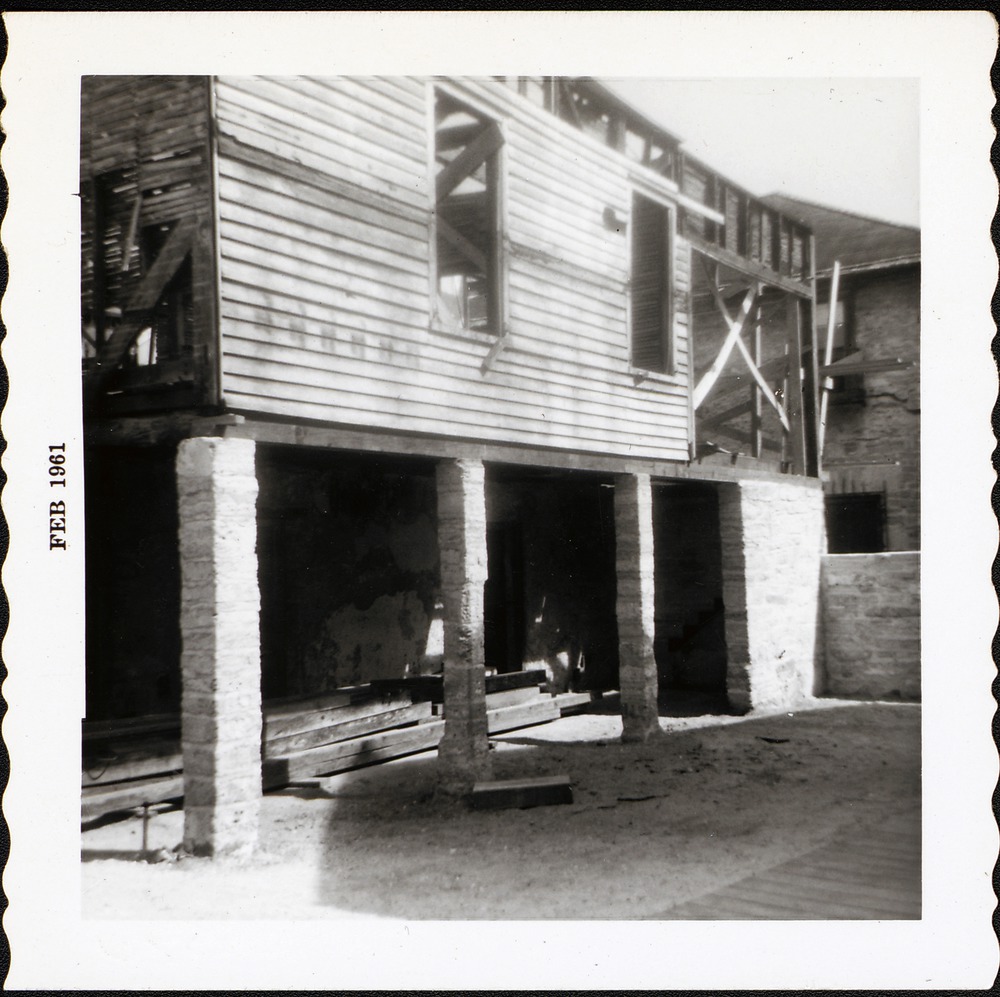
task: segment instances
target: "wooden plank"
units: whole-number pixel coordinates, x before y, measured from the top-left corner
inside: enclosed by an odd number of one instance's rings
[[[82,720],[82,738],[84,742],[120,737],[127,737],[141,734],[180,731],[180,713],[158,714],[132,718],[98,721]]]
[[[557,719],[561,716],[560,708],[550,695],[533,702],[486,710],[489,734],[498,734],[523,727],[541,724]]]
[[[303,779],[307,779],[425,750],[436,747],[444,732],[444,721],[433,721],[426,724],[371,735],[331,745],[325,745],[281,757],[266,758],[261,766],[264,789],[273,788]]]
[[[522,809],[544,805],[572,804],[573,792],[568,774],[530,778],[485,781],[475,782],[470,798],[472,809],[485,810],[516,808]]]
[[[183,757],[176,740],[170,753],[164,753],[164,748],[150,749],[152,753],[146,754],[140,746],[120,750],[120,757],[106,762],[96,760],[84,761],[82,772],[82,783],[84,787],[114,783],[146,777],[159,776],[179,771],[183,768]]]
[[[262,733],[265,745],[296,735],[344,724],[380,718],[407,708],[414,704],[410,696],[403,693],[353,705],[339,705],[288,712],[277,715],[270,712],[265,712]]]
[[[147,804],[157,803],[182,798],[184,790],[183,775],[175,775],[164,778],[145,779],[107,786],[95,786],[86,788],[82,794],[81,814],[83,819],[87,820],[110,813],[127,810]]]
[[[395,710],[384,710],[354,719],[335,720],[331,723],[285,736],[274,736],[273,731],[266,732],[264,740],[264,758],[279,757],[322,745],[345,741],[364,735],[409,726],[432,716],[432,704],[428,702],[411,704]]]
[[[490,157],[496,153],[503,144],[503,135],[498,126],[491,122],[478,136],[465,147],[461,153],[439,172],[435,180],[435,195],[438,203],[448,196],[464,179],[472,173]]]

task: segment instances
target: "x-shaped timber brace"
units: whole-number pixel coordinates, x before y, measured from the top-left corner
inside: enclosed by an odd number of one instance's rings
[[[697,412],[716,385],[734,348],[740,353],[754,382],[753,400],[730,407],[705,421],[704,426],[721,427],[724,423],[750,412],[752,419],[752,432],[748,435],[733,429],[732,434],[751,443],[754,456],[760,456],[762,449],[768,445],[761,433],[761,400],[766,401],[774,410],[786,435],[791,440],[793,465],[798,473],[805,471],[805,444],[802,422],[802,388],[800,316],[797,299],[787,302],[785,355],[762,364],[760,360],[760,300],[763,290],[763,282],[755,280],[749,285],[736,317],[731,314],[719,288],[719,264],[715,261],[710,268],[708,258],[699,254],[714,301],[729,330],[716,357],[693,390],[693,408]],[[784,375],[786,380],[797,372],[792,385],[783,385],[780,395],[786,400],[787,408],[779,399],[778,393],[768,382],[766,376]],[[757,328],[753,356],[741,337],[752,314]]]

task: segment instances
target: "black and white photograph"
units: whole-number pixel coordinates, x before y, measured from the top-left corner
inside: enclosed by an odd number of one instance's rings
[[[4,642],[9,850],[4,880],[12,988],[987,988],[998,974],[992,925],[997,753],[990,734],[996,521],[990,507],[991,299],[997,266],[988,231],[998,192],[989,160],[995,19],[980,13],[832,13],[460,14],[43,14],[7,16],[3,164],[11,195],[2,238],[10,270],[4,320],[8,636]],[[41,951],[53,935],[70,939],[55,959]],[[46,45],[54,73],[31,66]]]

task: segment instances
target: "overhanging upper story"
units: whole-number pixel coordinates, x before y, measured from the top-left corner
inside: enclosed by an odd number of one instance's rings
[[[233,413],[268,419],[599,455],[688,462],[696,436],[696,410],[735,361],[749,365],[727,376],[765,402],[790,463],[807,470],[808,415],[815,391],[801,360],[810,332],[812,251],[810,231],[684,153],[679,141],[591,80],[547,78],[455,79],[371,78],[85,77],[82,104],[83,302],[85,401],[88,419],[153,412]],[[775,349],[787,358],[782,381],[766,382],[739,336],[771,298],[783,303]],[[718,309],[722,332],[707,326],[699,360],[692,341],[699,302]]]

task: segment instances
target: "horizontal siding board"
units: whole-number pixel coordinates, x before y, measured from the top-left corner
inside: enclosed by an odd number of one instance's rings
[[[293,220],[325,227],[333,232],[350,236],[367,245],[374,245],[417,260],[426,260],[429,256],[426,227],[414,224],[403,232],[397,216],[360,207],[338,195],[326,194],[304,184],[297,184],[268,173],[242,169],[231,160],[220,161],[219,194],[221,199],[250,203],[277,218],[289,217]],[[241,178],[233,178],[232,173],[242,174]]]
[[[354,305],[354,310],[364,313],[376,313],[379,317],[420,328],[426,325],[428,295],[426,284],[407,289],[390,281],[380,281],[336,270],[328,265],[311,261],[293,253],[284,253],[271,243],[264,249],[224,237],[220,241],[223,258],[234,265],[226,267],[228,277],[237,282],[245,282],[261,277],[264,286],[272,286],[306,298],[318,294],[317,300],[328,300],[331,296],[338,303],[345,298]],[[290,269],[296,274],[294,278],[287,277]]]
[[[508,384],[496,377],[481,382],[475,391],[468,381],[451,374],[426,371],[416,378],[411,371],[393,372],[388,365],[357,357],[339,357],[336,370],[312,366],[309,353],[281,350],[280,359],[269,362],[266,379],[259,377],[260,367],[252,358],[234,352],[226,355],[226,375],[236,381],[254,379],[274,385],[269,391],[297,398],[328,402],[333,394],[338,409],[345,406],[370,407],[372,397],[378,398],[391,413],[408,424],[410,419],[423,418],[436,424],[438,433],[452,421],[471,426],[507,427],[504,418],[484,418],[483,401],[490,399],[492,415],[521,420],[526,426],[545,427],[547,432],[579,433],[593,440],[611,437],[622,443],[636,439],[661,440],[684,434],[683,412],[642,413],[631,419],[622,418],[622,410],[602,399],[601,407],[590,407],[578,397],[580,389],[539,382],[537,390],[526,390],[526,379],[519,384],[518,398],[511,397]],[[436,403],[445,391],[451,398],[447,420],[435,414]],[[234,336],[232,350],[240,347]],[[383,375],[378,380],[372,372]],[[371,364],[371,370],[361,370]]]
[[[331,172],[369,189],[415,203],[425,203],[427,196],[427,153],[406,156],[400,152],[400,143],[393,133],[381,133],[379,142],[351,127],[343,114],[332,120],[337,108],[326,106],[293,88],[262,79],[254,80],[217,88],[217,113],[221,131],[225,132],[230,125],[252,129],[256,135],[273,138],[266,148],[285,148],[285,157],[323,168],[332,166]],[[401,125],[398,133],[406,135]]]
[[[338,216],[309,209],[296,201],[283,202],[281,195],[270,198],[260,189],[247,185],[245,192],[250,201],[236,199],[241,188],[234,185],[227,188],[229,196],[220,203],[220,230],[234,238],[240,238],[239,232],[263,232],[265,245],[272,235],[280,235],[330,257],[332,266],[339,265],[351,272],[352,262],[388,276],[398,275],[405,281],[415,276],[429,282],[429,255],[426,240],[406,244],[415,255],[373,244],[372,234],[352,226],[355,237],[341,231]]]
[[[487,418],[480,405],[483,398],[499,393],[503,398],[535,395],[539,398],[568,398],[581,406],[584,422],[588,411],[605,411],[639,423],[673,425],[685,402],[683,396],[674,390],[673,408],[666,403],[664,386],[659,386],[660,398],[655,391],[629,392],[626,376],[609,376],[594,368],[591,377],[580,377],[579,367],[522,351],[514,342],[506,349],[485,379],[478,369],[487,348],[480,344],[465,344],[460,353],[453,344],[435,343],[433,337],[421,345],[387,336],[363,336],[359,330],[346,330],[338,335],[318,336],[307,331],[270,325],[267,342],[254,337],[254,328],[281,318],[247,306],[226,305],[222,311],[227,325],[227,349],[230,356],[261,360],[269,364],[292,363],[319,371],[322,376],[343,376],[345,372],[391,387],[410,377],[436,389],[468,394],[477,399],[479,418]],[[446,383],[442,378],[452,376],[456,370],[463,381]],[[367,366],[355,369],[358,362]]]
[[[229,222],[223,226],[222,243],[241,244],[254,250],[259,254],[271,251],[293,260],[325,268],[332,274],[344,275],[349,282],[345,285],[350,290],[350,280],[356,278],[366,283],[408,296],[415,295],[420,296],[425,312],[429,293],[428,272],[426,267],[416,267],[411,271],[388,266],[366,258],[357,246],[351,254],[323,245],[314,229],[311,239],[267,228],[265,219],[255,218],[254,221],[266,225]],[[232,255],[246,259],[239,249],[233,249]]]

